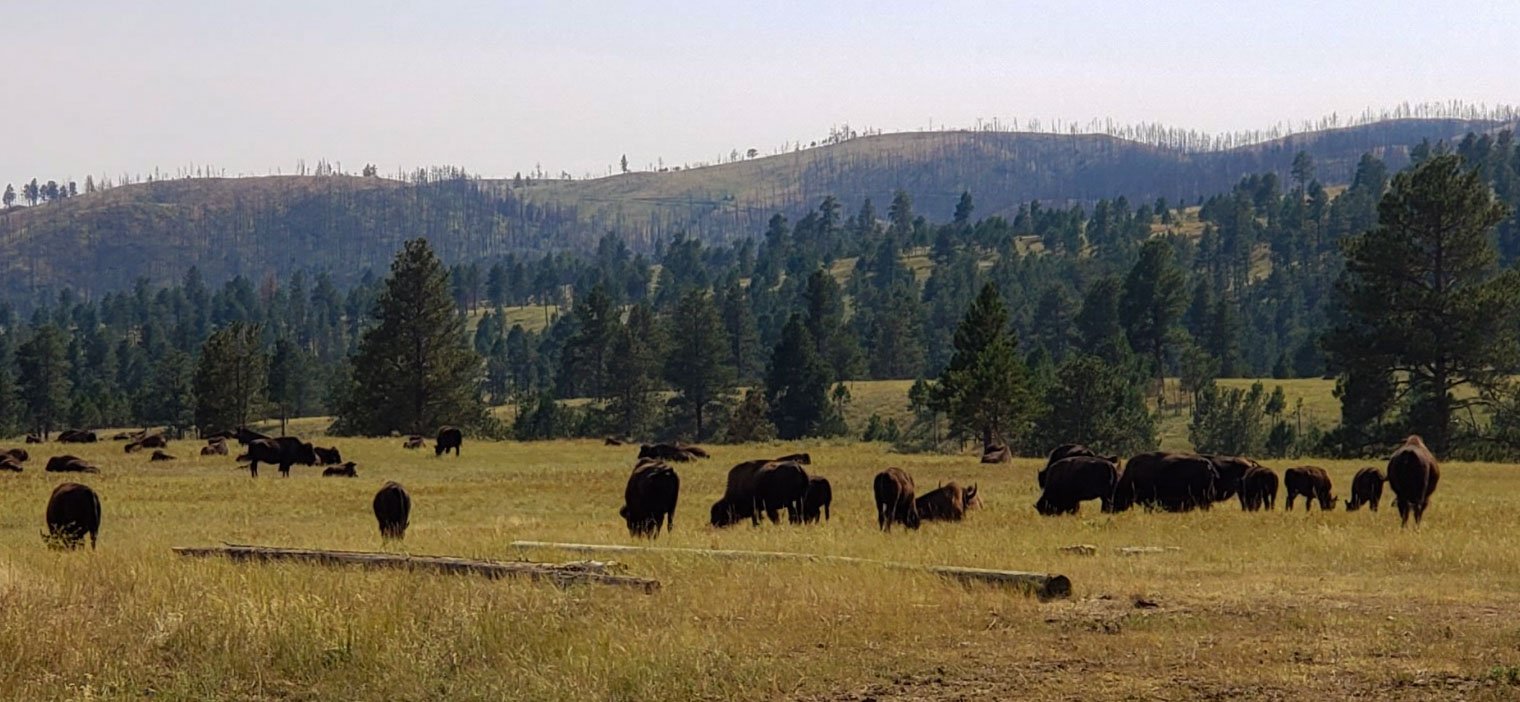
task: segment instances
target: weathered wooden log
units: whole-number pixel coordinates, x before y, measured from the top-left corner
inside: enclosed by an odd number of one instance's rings
[[[173,552],[186,557],[225,557],[235,561],[292,561],[331,565],[354,565],[375,568],[421,569],[449,573],[473,574],[492,579],[507,578],[525,578],[535,581],[547,581],[561,587],[581,583],[589,583],[638,588],[649,594],[661,588],[657,580],[608,573],[608,564],[593,562],[560,564],[484,561],[453,557],[287,548],[228,544],[217,547],[173,547]]]
[[[659,553],[697,555],[722,559],[745,560],[792,560],[871,565],[892,569],[921,571],[967,582],[975,582],[1014,587],[1045,600],[1069,597],[1071,593],[1071,581],[1063,575],[952,566],[924,565],[842,556],[785,552],[705,549],[527,541],[515,541],[510,544],[519,549],[547,549],[577,552],[635,553]]]

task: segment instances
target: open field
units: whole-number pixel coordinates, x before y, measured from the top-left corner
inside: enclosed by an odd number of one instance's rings
[[[721,562],[693,556],[629,555],[627,572],[663,581],[657,594],[416,573],[180,560],[170,546],[239,543],[354,549],[380,547],[368,500],[386,478],[404,482],[414,499],[409,552],[504,559],[575,560],[582,556],[514,552],[512,539],[633,544],[616,514],[632,451],[591,442],[467,444],[460,460],[401,450],[397,439],[336,441],[359,466],[359,479],[324,479],[300,466],[289,480],[268,469],[255,481],[222,457],[154,464],[115,445],[37,447],[25,474],[0,474],[0,687],[16,699],[553,699],[557,700],[982,699],[1514,699],[1520,668],[1520,594],[1519,472],[1508,466],[1449,464],[1423,530],[1400,530],[1391,504],[1379,513],[1241,513],[1233,503],[1195,514],[1100,514],[1092,503],[1077,517],[1043,518],[1034,513],[1036,461],[984,467],[965,457],[887,455],[877,444],[717,446],[710,461],[679,465],[684,492],[674,531],[660,546],[782,550],[926,563],[1062,572],[1074,581],[1074,598],[1045,604],[1015,593],[860,565]],[[834,520],[822,526],[708,529],[705,514],[734,461],[806,448],[835,486]],[[929,524],[917,532],[877,533],[868,488],[872,474],[892,463],[911,470],[922,489],[948,479],[979,483],[987,504],[958,525]],[[63,477],[41,472],[45,456],[66,450],[99,462],[103,473],[77,477],[99,491],[105,509],[99,550],[48,552],[38,536],[46,496]],[[1130,545],[1179,547],[1181,551],[1125,557],[1112,549]],[[1344,493],[1356,463],[1323,463]],[[1095,544],[1095,557],[1061,553],[1070,544]],[[176,442],[171,453],[192,454],[191,442]]]

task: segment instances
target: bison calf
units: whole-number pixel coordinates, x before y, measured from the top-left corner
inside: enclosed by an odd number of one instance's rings
[[[1301,466],[1287,469],[1284,475],[1283,482],[1286,498],[1286,510],[1292,510],[1295,497],[1301,495],[1305,498],[1305,509],[1309,512],[1315,500],[1324,512],[1332,509],[1336,499],[1332,492],[1332,482],[1325,470],[1314,466]]]
[[[46,538],[51,546],[73,549],[81,545],[85,535],[89,535],[91,548],[95,548],[100,524],[101,510],[99,498],[93,490],[87,486],[75,483],[62,483],[55,488],[48,501],[45,518],[49,532]]]
[[[1345,501],[1346,511],[1356,511],[1365,504],[1373,512],[1377,512],[1382,498],[1383,486],[1385,479],[1383,473],[1374,467],[1365,467],[1357,472],[1354,477],[1351,490],[1351,499]]]
[[[173,461],[177,459],[173,456],[161,450],[155,450],[150,457],[150,462],[158,462]]]
[[[618,513],[624,518],[631,536],[657,538],[663,524],[673,532],[673,519],[679,496],[680,480],[675,470],[661,461],[640,461],[631,474],[625,487],[625,503]]]
[[[920,517],[916,507],[914,482],[910,475],[900,468],[890,467],[875,476],[873,485],[879,528],[884,531],[890,531],[892,524],[896,523],[910,529],[917,529],[920,525]]]
[[[819,476],[811,476],[809,480],[808,487],[803,499],[803,522],[808,523],[817,523],[821,518],[825,521],[829,520],[832,497],[831,485],[827,479]]]
[[[329,466],[344,463],[339,451],[336,447],[328,448],[313,446],[313,451],[320,465]]]
[[[1241,485],[1238,497],[1243,511],[1273,510],[1279,487],[1279,479],[1276,473],[1269,468],[1256,464],[1246,471],[1241,480]]]
[[[357,477],[356,466],[354,462],[350,461],[339,465],[327,466],[322,473],[322,477]]]
[[[402,540],[409,523],[411,500],[406,490],[400,484],[389,480],[376,494],[373,501],[373,508],[383,540]]]
[[[779,510],[786,509],[789,523],[800,524],[803,520],[803,500],[809,486],[809,477],[800,464],[791,462],[770,462],[761,468],[755,475],[755,507],[757,511],[763,510],[773,525],[779,523]]]

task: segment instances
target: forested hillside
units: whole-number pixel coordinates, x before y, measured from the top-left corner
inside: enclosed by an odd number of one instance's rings
[[[0,214],[0,294],[24,309],[66,287],[90,296],[131,287],[141,277],[159,285],[179,279],[192,265],[213,285],[240,276],[259,282],[298,270],[327,271],[340,287],[354,283],[364,269],[382,266],[407,238],[426,236],[446,262],[480,261],[512,254],[520,259],[552,252],[589,253],[609,231],[636,253],[651,254],[681,233],[712,245],[756,237],[775,213],[797,222],[827,196],[851,212],[869,201],[883,208],[898,189],[911,194],[917,211],[932,219],[949,216],[963,191],[974,194],[979,216],[1012,219],[1027,202],[1091,207],[1100,199],[1189,204],[1230,189],[1244,175],[1273,173],[1281,182],[1290,179],[1294,157],[1302,151],[1315,161],[1317,178],[1325,187],[1350,183],[1360,156],[1371,153],[1396,171],[1420,143],[1496,131],[1496,122],[1470,119],[1403,119],[1301,134],[1233,149],[1199,149],[1186,143],[1155,145],[1113,136],[985,131],[909,133],[847,138],[813,148],[700,168],[636,172],[587,181],[479,180],[456,168],[420,171],[400,180],[368,176],[329,175],[159,180],[104,189],[72,183],[21,183]]]

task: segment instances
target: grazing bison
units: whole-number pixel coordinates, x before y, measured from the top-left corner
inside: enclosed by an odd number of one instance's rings
[[[829,520],[832,500],[832,492],[831,485],[827,479],[819,476],[810,476],[807,490],[803,499],[803,523],[817,523],[821,518],[825,521]]]
[[[403,449],[420,449],[426,446],[424,437],[417,435],[412,435],[407,438],[403,444]]]
[[[915,507],[921,521],[962,521],[967,510],[980,504],[976,485],[964,488],[952,481],[915,499]]]
[[[29,452],[25,449],[20,447],[0,450],[0,455],[8,456],[17,463],[24,463],[29,460]]]
[[[1355,511],[1365,504],[1373,512],[1377,512],[1381,501],[1385,479],[1383,473],[1375,467],[1364,467],[1354,475],[1351,491],[1351,499],[1345,501],[1346,511]]]
[[[155,450],[150,457],[150,462],[156,462],[173,461],[177,459],[175,457],[161,450]]]
[[[774,459],[777,462],[791,462],[806,465],[811,465],[811,458],[809,453],[804,452],[791,454]]]
[[[1217,476],[1214,486],[1214,502],[1224,501],[1236,496],[1241,488],[1241,482],[1246,472],[1256,465],[1254,461],[1242,457],[1205,454],[1201,456],[1214,466]]]
[[[875,476],[873,485],[879,528],[884,531],[890,531],[892,524],[897,523],[912,530],[920,527],[920,516],[916,507],[914,482],[910,475],[900,468],[890,467]]]
[[[1322,511],[1332,510],[1336,498],[1332,493],[1332,481],[1323,469],[1313,466],[1301,466],[1288,469],[1284,474],[1283,483],[1286,499],[1286,510],[1292,510],[1295,497],[1301,495],[1305,498],[1305,509],[1309,512],[1314,501],[1318,501]]]
[[[1149,509],[1161,509],[1175,512],[1209,508],[1213,501],[1213,489],[1218,476],[1211,462],[1197,455],[1154,452],[1131,457],[1120,476],[1114,492],[1113,507],[1114,511],[1123,511],[1137,504]]]
[[[1394,494],[1401,519],[1401,526],[1407,526],[1408,519],[1412,512],[1418,527],[1429,504],[1429,498],[1436,488],[1440,475],[1439,464],[1418,435],[1411,435],[1393,454],[1389,461],[1387,469],[1387,481]]]
[[[58,441],[62,443],[94,443],[98,441],[98,437],[95,432],[84,430],[67,430],[59,434]]]
[[[1269,468],[1256,464],[1246,471],[1241,480],[1241,485],[1238,495],[1242,511],[1274,510],[1279,486],[1279,479],[1276,473]]]
[[[336,447],[328,448],[314,446],[313,451],[320,465],[328,466],[344,463],[339,451]]]
[[[255,441],[272,439],[273,437],[252,430],[244,426],[238,428],[233,434],[239,443],[246,446],[251,444]]]
[[[1106,457],[1099,456],[1092,450],[1085,446],[1078,444],[1062,444],[1051,451],[1048,456],[1046,465],[1037,473],[1037,482],[1040,488],[1044,489],[1048,469],[1056,463],[1067,458],[1084,457],[1094,457],[1103,459],[1113,464],[1117,467],[1120,463],[1120,459],[1117,455]]]
[[[51,457],[45,467],[45,472],[64,472],[99,473],[98,468],[77,457],[67,454]]]
[[[462,445],[462,433],[457,427],[445,426],[439,429],[435,442],[435,456],[441,456],[452,450],[457,458],[460,454],[460,449]]]
[[[33,434],[29,434],[25,436],[24,442],[27,444],[39,444],[43,443],[43,438]]]
[[[1100,499],[1103,512],[1114,512],[1114,495],[1120,476],[1117,461],[1091,455],[1074,454],[1058,460],[1041,471],[1042,494],[1035,504],[1036,510],[1042,515],[1077,514],[1082,500]]]
[[[357,477],[356,466],[354,462],[350,461],[339,465],[331,465],[325,468],[322,474],[323,477]]]
[[[288,477],[291,466],[297,464],[312,466],[317,464],[317,458],[312,444],[295,437],[281,437],[274,439],[257,439],[248,444],[246,453],[237,457],[238,462],[249,461],[251,477],[258,477],[258,463],[277,465],[282,476]]]
[[[779,523],[779,510],[786,509],[789,523],[798,524],[803,523],[803,501],[809,486],[809,477],[800,464],[792,462],[768,462],[755,474],[755,509],[757,513],[763,510],[773,525]]]
[[[650,445],[641,445],[637,459],[647,459],[666,461],[686,462],[698,457],[687,448],[673,444],[661,443]]]
[[[749,517],[754,525],[759,525],[759,516],[756,503],[756,480],[759,472],[772,461],[761,459],[739,463],[730,469],[724,495],[711,506],[710,524],[715,527],[725,527],[733,525],[745,517]]]
[[[75,483],[63,483],[56,487],[49,498],[45,515],[48,533],[44,538],[55,547],[74,549],[81,545],[85,535],[89,534],[91,549],[95,548],[100,524],[101,510],[99,498],[93,490],[87,486]]]
[[[625,488],[625,503],[618,513],[624,518],[631,537],[657,538],[663,524],[673,532],[673,520],[679,496],[680,480],[675,470],[663,462],[646,460],[638,463],[631,474]]]
[[[23,466],[7,455],[0,454],[0,471],[9,472],[23,472]]]
[[[402,540],[408,527],[411,502],[409,495],[401,485],[393,481],[388,481],[376,494],[373,501],[373,510],[377,520],[382,540]]]

